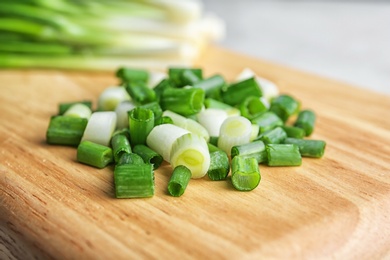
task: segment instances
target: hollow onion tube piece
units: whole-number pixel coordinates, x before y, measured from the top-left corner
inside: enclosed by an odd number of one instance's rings
[[[151,149],[148,146],[141,144],[137,145],[136,144],[133,148],[133,152],[141,156],[145,163],[148,163],[153,165],[153,169],[157,169],[161,164],[163,160],[162,156]]]
[[[167,110],[163,112],[163,116],[166,116],[171,118],[174,125],[176,125],[189,131],[195,134],[197,134],[201,136],[208,142],[210,137],[209,133],[205,127],[193,119],[187,118],[176,113],[168,110]]]
[[[128,139],[125,134],[115,134],[111,139],[111,146],[113,150],[114,160],[117,163],[123,155],[123,154],[127,153],[131,153],[132,151],[129,140]]]
[[[152,110],[154,117],[155,123],[158,122],[159,122],[163,112],[161,107],[158,102],[154,101],[154,102],[147,103],[140,106],[140,107]]]
[[[266,147],[267,156],[268,162],[268,166],[300,166],[302,162],[301,154],[300,154],[298,145],[292,144],[267,144]]]
[[[170,67],[168,70],[168,75],[169,77],[172,81],[175,87],[179,87],[180,88],[185,86],[189,84],[188,83],[183,77],[183,73],[187,71],[191,71],[198,79],[203,79],[203,74],[202,69],[198,68],[184,68],[174,67]]]
[[[130,68],[122,67],[123,68],[119,68],[116,72],[116,76],[122,80],[122,82],[138,82],[136,81],[147,82],[149,79],[149,73],[147,70]]]
[[[207,172],[208,177],[213,181],[222,180],[226,179],[228,175],[230,170],[230,166],[229,159],[226,153],[215,146],[209,143],[208,142],[208,147],[210,154],[210,166]]]
[[[92,110],[92,101],[86,100],[82,100],[80,101],[70,102],[60,103],[58,106],[58,115],[62,115],[72,106],[80,103],[85,105],[90,109]]]
[[[155,92],[146,85],[146,83],[140,82],[131,82],[126,84],[126,89],[129,94],[134,101],[139,104],[144,104],[152,102],[157,100],[157,97]]]
[[[168,191],[171,196],[178,197],[184,194],[185,191],[191,178],[191,171],[186,167],[182,165],[177,165],[174,169],[168,183]]]
[[[185,134],[190,132],[187,130],[172,124],[162,124],[154,127],[151,131],[147,137],[146,142],[147,146],[148,146],[162,156],[165,161],[170,162],[170,155],[173,143],[177,140],[176,139]]]
[[[263,133],[274,128],[278,126],[283,126],[284,123],[283,122],[275,113],[268,111],[270,112],[266,112],[252,119],[251,122],[258,125],[260,129],[259,130],[260,133]]]
[[[146,139],[151,130],[153,129],[154,125],[154,114],[152,110],[140,107],[137,107],[130,111],[129,112],[129,125],[130,137],[130,141],[132,145],[142,144],[146,144]]]
[[[142,157],[137,154],[133,153],[124,153],[120,158],[116,165],[121,165],[125,164],[140,165],[145,164],[145,163]]]
[[[286,133],[283,129],[282,127],[276,127],[276,128],[269,130],[260,135],[259,139],[263,141],[265,144],[276,143],[281,143],[287,138],[287,134]]]
[[[52,116],[50,120],[48,128],[46,134],[46,140],[48,144],[64,145],[75,146],[79,145],[80,142],[88,122],[88,120],[84,118],[80,118],[63,116]]]
[[[305,137],[306,135],[304,129],[297,127],[293,126],[289,126],[286,125],[282,126],[283,129],[286,133],[288,138],[289,137],[301,139]]]
[[[259,185],[261,178],[260,172],[257,160],[253,157],[249,157],[245,158],[240,156],[235,156],[232,160],[232,175],[231,177],[233,186],[240,191],[250,191],[254,189]]]
[[[301,156],[306,157],[310,157],[319,158],[323,156],[325,149],[326,145],[325,141],[321,140],[314,140],[302,139],[290,138],[286,138],[284,141],[285,144],[293,144],[298,145]]]
[[[304,129],[306,136],[310,136],[312,133],[314,128],[316,117],[315,113],[311,110],[303,110],[299,112],[298,117],[295,123],[294,122],[294,126]]]
[[[109,146],[111,138],[116,126],[116,113],[111,111],[106,111],[102,112],[96,112],[92,113],[85,130],[81,141],[89,141],[103,145]]]
[[[133,101],[124,101],[117,105],[115,112],[117,116],[117,121],[116,128],[119,129],[126,128],[130,125],[129,124],[128,112],[135,108],[136,106]]]
[[[237,156],[241,156],[242,158],[251,157],[255,158],[256,159],[258,163],[266,162],[267,160],[266,146],[263,141],[257,140],[259,141],[255,141],[241,145],[233,146],[231,150],[231,157],[233,158]]]
[[[169,88],[163,91],[160,102],[160,104],[163,110],[170,110],[184,116],[188,116],[193,115],[197,113],[202,109],[205,95],[204,91],[202,89],[189,87],[191,88]]]
[[[207,109],[201,110],[197,115],[197,119],[200,124],[205,128],[210,136],[215,136],[213,137],[219,136],[220,132],[220,128],[222,124],[228,117],[228,113],[224,110],[220,109],[208,108]]]
[[[239,145],[247,143],[250,141],[252,130],[252,125],[250,121],[246,118],[241,116],[236,116],[234,117],[229,117],[225,120],[221,126],[218,141],[218,147],[225,152],[230,156],[231,152],[231,148],[236,145]]]
[[[300,103],[295,99],[291,96],[287,95],[281,95],[271,100],[271,105],[269,110],[275,113],[280,118],[285,122],[287,121],[289,117],[299,112],[300,107]]]
[[[258,116],[267,111],[267,108],[260,98],[253,96],[249,96],[244,99],[244,101],[239,104],[239,107],[241,115],[249,119],[250,120]]]
[[[126,101],[130,100],[130,97],[125,88],[121,86],[110,86],[112,87],[108,87],[99,95],[98,102],[98,110],[101,111],[113,111],[116,109],[117,105],[124,101]]]
[[[183,165],[190,169],[192,174],[191,178],[200,178],[204,176],[207,172],[210,166],[210,156],[207,145],[206,141],[201,137],[197,135],[192,133],[188,133],[177,138],[173,144],[171,150],[170,158],[170,162],[173,168],[179,165]]]
[[[230,85],[224,90],[222,92],[222,100],[226,103],[233,106],[239,104],[245,100],[248,96],[252,96],[260,98],[262,95],[261,90],[256,81],[253,77],[252,78],[246,79],[242,81],[234,83]]]
[[[86,105],[81,103],[77,103],[68,108],[63,115],[66,116],[74,117],[83,118],[89,119],[92,113],[91,108]]]
[[[220,75],[215,75],[205,79],[201,80],[192,85],[194,87],[203,89],[205,92],[206,97],[208,97],[220,99],[221,92],[222,88],[226,85],[225,79]]]
[[[77,160],[82,163],[99,168],[103,168],[113,161],[113,156],[112,149],[109,147],[99,144],[88,141],[84,141],[79,144],[79,145],[77,149]]]
[[[124,164],[120,165],[116,165],[114,170],[114,174],[115,192],[116,198],[138,198],[153,197],[155,189],[154,176],[152,165],[148,164],[142,164],[138,165],[130,164]]]

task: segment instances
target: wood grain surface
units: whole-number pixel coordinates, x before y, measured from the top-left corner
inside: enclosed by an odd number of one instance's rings
[[[236,192],[229,181],[213,182],[206,178],[191,181],[184,195],[178,198],[170,197],[165,189],[172,169],[166,163],[155,172],[156,192],[152,199],[114,199],[113,166],[100,170],[77,163],[75,148],[46,145],[45,136],[50,116],[56,113],[58,103],[83,99],[96,100],[103,88],[118,83],[112,72],[102,73],[68,72],[51,70],[0,70],[0,259],[305,259],[390,259],[390,97],[381,95],[341,83],[248,57],[212,46],[198,62],[208,76],[219,72],[231,81],[245,66],[279,85],[281,92],[291,94],[301,101],[304,108],[314,109],[318,117],[315,131],[311,138],[325,140],[327,144],[325,155],[320,159],[304,158],[301,167],[270,167],[259,165],[262,176],[261,184],[252,192]]]

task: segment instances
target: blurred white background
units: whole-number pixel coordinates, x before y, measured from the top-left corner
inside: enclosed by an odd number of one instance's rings
[[[260,0],[204,0],[205,10],[215,13],[225,21],[227,26],[226,38],[219,44],[233,50],[256,57],[335,79],[383,93],[390,94],[390,1],[328,1]]]

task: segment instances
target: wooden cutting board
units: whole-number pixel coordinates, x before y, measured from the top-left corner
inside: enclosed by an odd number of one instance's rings
[[[100,170],[76,162],[76,149],[68,147],[49,146],[45,142],[45,134],[50,116],[56,113],[58,103],[83,99],[96,100],[103,88],[118,83],[112,73],[94,73],[36,70],[0,70],[0,189],[1,193],[0,214],[0,259],[44,259],[48,258],[67,259],[173,259],[185,258],[208,259],[325,259],[375,259],[390,258],[390,97],[241,55],[218,48],[210,48],[199,63],[207,75],[221,73],[230,81],[245,67],[251,68],[258,74],[278,84],[282,93],[291,94],[301,101],[304,108],[314,109],[318,116],[315,132],[311,138],[325,140],[327,144],[325,155],[320,159],[303,158],[302,167],[268,167],[260,164],[262,179],[260,185],[252,192],[236,192],[229,181],[213,182],[206,178],[191,181],[184,195],[178,198],[170,197],[165,189],[172,169],[166,164],[155,172],[156,182],[156,195],[148,199],[115,199],[113,187],[113,166]]]

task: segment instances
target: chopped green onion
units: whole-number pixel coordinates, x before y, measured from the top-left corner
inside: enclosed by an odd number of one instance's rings
[[[86,105],[82,103],[77,103],[68,108],[63,115],[66,116],[74,117],[83,118],[89,119],[92,113],[91,109]]]
[[[192,86],[196,83],[202,79],[192,70],[190,69],[185,69],[182,74],[182,80],[185,87],[187,85]]]
[[[130,97],[125,88],[121,86],[114,86],[104,89],[104,91],[99,95],[98,102],[98,110],[101,111],[113,111],[116,109],[117,105],[124,101],[129,101]]]
[[[166,124],[173,124],[173,120],[170,117],[164,116],[160,117],[159,119],[155,120],[155,125]]]
[[[248,96],[261,97],[262,95],[261,90],[258,85],[254,77],[229,85],[226,90],[222,91],[222,98],[224,102],[228,104],[233,106],[242,103]]]
[[[204,104],[206,108],[221,109],[227,112],[228,116],[240,116],[240,110],[237,108],[224,103],[215,99],[211,98],[207,98],[206,100],[205,98]]]
[[[197,113],[202,109],[204,100],[205,94],[203,90],[198,88],[194,88],[168,88],[163,91],[161,98],[160,103],[163,110],[170,110],[184,116],[188,116],[193,115]]]
[[[117,129],[128,128],[129,124],[129,121],[128,112],[135,108],[136,106],[133,101],[124,101],[117,105],[115,112],[117,116],[117,122],[116,127]]]
[[[229,159],[227,154],[226,153],[215,146],[209,143],[208,142],[208,147],[210,154],[210,166],[207,172],[208,177],[212,180],[215,181],[222,180],[226,179],[228,175],[230,170]]]
[[[148,164],[135,165],[133,164],[122,164],[120,165],[116,165],[114,170],[114,174],[115,192],[116,198],[138,198],[153,197],[155,189],[154,176],[152,165]]]
[[[147,103],[140,106],[140,107],[145,108],[152,110],[154,117],[155,123],[160,120],[160,116],[161,117],[163,112],[161,107],[159,103],[155,101],[153,102]]]
[[[232,183],[235,188],[240,191],[250,191],[254,189],[259,185],[261,178],[260,172],[257,160],[253,157],[249,157],[245,158],[240,156],[235,156],[232,160]]]
[[[279,90],[275,83],[274,83],[267,79],[257,76],[256,79],[262,91],[263,96],[268,102],[275,98],[279,95]]]
[[[239,105],[239,107],[241,115],[249,119],[250,120],[262,114],[267,111],[267,108],[260,98],[253,96],[247,96]]]
[[[228,117],[228,115],[226,111],[221,109],[207,108],[208,109],[204,109],[197,114],[197,119],[200,124],[205,128],[210,136],[215,136],[215,137],[219,136],[221,126],[223,123]]]
[[[109,147],[99,144],[88,141],[82,141],[79,145],[77,149],[77,160],[82,163],[85,164],[99,168],[103,168],[113,161],[113,156],[112,149]]]
[[[145,163],[148,163],[153,165],[153,169],[157,169],[161,164],[163,161],[163,159],[161,155],[157,153],[153,150],[147,146],[142,144],[138,144],[133,147],[133,152],[141,156]]]
[[[190,169],[192,174],[191,178],[200,178],[204,176],[209,168],[210,164],[210,156],[207,145],[205,139],[197,135],[192,133],[187,134],[183,135],[176,139],[172,146],[170,156],[170,162],[173,168],[179,165],[183,165]]]
[[[267,161],[267,159],[266,146],[263,141],[259,140],[258,140],[248,143],[247,143],[240,145],[233,146],[231,150],[231,157],[233,158],[237,156],[244,158],[248,157],[252,157],[256,159],[258,163],[262,163]]]
[[[173,124],[185,129],[195,134],[197,134],[201,136],[208,142],[210,137],[209,133],[205,127],[199,123],[193,120],[180,115],[174,112],[167,110],[163,111],[163,116],[166,116],[171,118],[173,122]]]
[[[85,105],[92,110],[92,102],[88,100],[81,100],[83,101],[68,102],[64,103],[60,103],[58,107],[58,115],[62,115],[72,106],[80,103]]]
[[[132,145],[142,144],[146,144],[146,139],[151,130],[153,129],[154,125],[154,114],[152,110],[145,108],[139,107],[137,107],[130,111],[129,112],[129,123],[130,137],[130,141]]]
[[[185,72],[191,71],[198,79],[203,79],[203,74],[202,69],[198,68],[180,68],[170,67],[168,70],[168,75],[172,82],[175,86],[180,88],[185,86],[188,85],[188,81],[182,77]]]
[[[126,84],[126,89],[129,94],[134,101],[139,104],[144,104],[152,102],[157,100],[157,97],[155,92],[146,85],[146,83],[141,82],[137,81],[139,82],[131,82]]]
[[[150,71],[149,79],[147,83],[147,84],[150,88],[155,89],[156,86],[165,79],[169,78],[168,77],[167,73],[163,72],[155,71],[151,72]]]
[[[252,129],[251,134],[250,141],[254,141],[258,136],[260,131],[260,126],[256,124],[252,124]]]
[[[269,111],[270,112],[266,112],[252,119],[251,122],[258,125],[260,128],[260,133],[263,133],[274,128],[278,126],[283,126],[284,124],[282,120],[274,113]]]
[[[125,153],[120,157],[119,161],[115,164],[118,165],[130,164],[135,165],[141,165],[145,164],[144,160],[143,159],[140,155],[133,153]]]
[[[146,142],[147,146],[148,146],[162,156],[165,161],[170,162],[170,156],[172,147],[174,142],[181,136],[190,132],[187,130],[172,124],[162,124],[154,127],[151,131],[147,137]]]
[[[315,123],[316,117],[315,113],[311,110],[303,110],[299,112],[299,113],[295,123],[294,122],[294,126],[304,129],[306,136],[310,136],[312,133],[313,132]]]
[[[273,143],[276,144],[281,143],[287,138],[287,134],[286,133],[283,129],[282,127],[276,127],[276,128],[269,130],[260,135],[259,139],[262,140],[265,144],[269,144]]]
[[[114,160],[117,163],[119,161],[123,154],[127,153],[131,153],[132,151],[129,140],[128,139],[125,134],[114,134],[111,139],[111,146],[113,150]]]
[[[300,103],[295,99],[291,96],[287,95],[281,95],[272,100],[271,104],[270,111],[274,112],[277,115],[285,122],[287,121],[289,117],[299,112],[300,107]]]
[[[174,88],[172,81],[168,78],[167,78],[165,79],[164,79],[156,85],[153,89],[156,94],[156,96],[157,100],[161,100],[161,97],[163,93],[166,89],[173,88]]]
[[[205,92],[205,96],[208,98],[214,98],[221,99],[221,92],[222,88],[226,85],[225,79],[220,75],[215,75],[208,78],[199,81],[192,85],[194,87],[203,89]]]
[[[105,111],[103,112],[93,112],[89,120],[86,127],[81,141],[89,141],[103,145],[108,146],[110,142],[111,138],[116,126],[116,113],[111,111]]]
[[[305,137],[306,135],[304,129],[298,127],[283,125],[282,127],[285,132],[286,132],[288,138],[289,137],[301,139]]]
[[[186,167],[182,165],[177,165],[174,169],[168,183],[168,191],[171,196],[178,197],[184,194],[185,191],[191,178],[191,171]]]
[[[88,120],[84,118],[80,118],[63,116],[52,116],[46,133],[46,140],[48,144],[64,145],[75,146],[79,145],[80,142],[88,122]]]
[[[326,142],[322,140],[312,140],[302,139],[290,138],[286,138],[284,141],[285,144],[293,144],[298,145],[301,156],[306,157],[310,157],[319,158],[323,156],[325,150],[326,144]]]
[[[300,166],[302,162],[301,154],[300,154],[298,145],[292,144],[267,144],[266,147],[268,162],[268,166]]]
[[[239,145],[249,143],[252,131],[252,125],[250,121],[246,118],[241,116],[236,116],[234,117],[229,117],[225,120],[221,126],[220,131],[218,142],[218,147],[225,152],[230,156],[231,152],[231,148],[236,145]]]
[[[149,79],[149,72],[146,70],[141,69],[127,68],[123,67],[119,69],[118,69],[116,73],[116,76],[122,80],[122,82],[126,83],[131,82],[142,82],[146,83]]]

